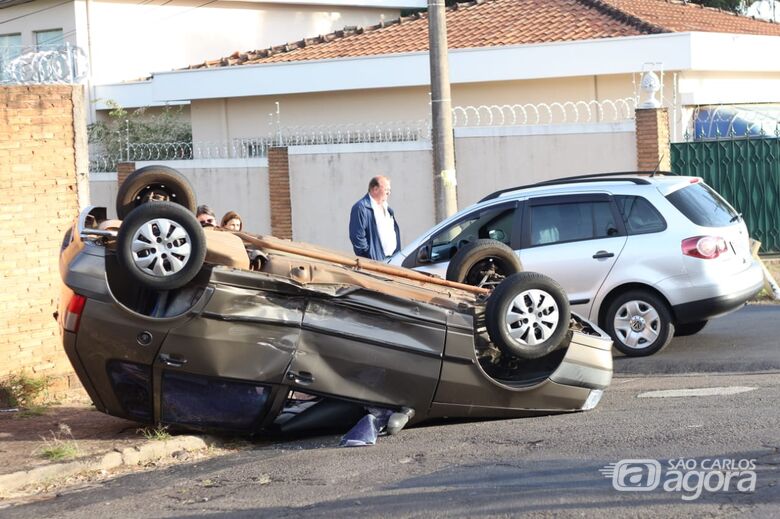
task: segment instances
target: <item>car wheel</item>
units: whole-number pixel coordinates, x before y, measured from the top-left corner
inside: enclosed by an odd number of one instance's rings
[[[706,320],[691,323],[679,324],[675,325],[675,331],[674,336],[684,336],[693,335],[701,331],[706,325],[708,321]]]
[[[153,165],[138,169],[128,176],[119,188],[116,200],[116,212],[119,219],[124,220],[133,209],[151,200],[174,202],[194,212],[196,208],[196,195],[188,180],[172,167]]]
[[[521,262],[512,249],[503,243],[495,240],[481,239],[463,246],[458,250],[449,263],[446,275],[447,280],[459,282],[480,287],[487,286],[496,286],[509,276],[522,270]]]
[[[570,307],[564,290],[557,282],[547,276],[532,272],[519,272],[508,277],[495,288],[488,300],[486,308],[486,327],[491,340],[502,352],[527,359],[542,357],[557,349],[568,331],[570,319]]]
[[[117,253],[120,264],[130,276],[149,288],[157,290],[170,290],[184,286],[195,277],[203,264],[206,252],[206,245],[204,232],[192,212],[181,206],[171,202],[153,202],[138,207],[131,211],[120,227],[117,239]]]
[[[611,336],[617,349],[625,355],[634,357],[652,355],[667,346],[674,334],[674,326],[671,320],[671,315],[667,305],[661,298],[649,292],[640,290],[634,290],[622,294],[612,301],[608,308],[605,319],[606,330]]]

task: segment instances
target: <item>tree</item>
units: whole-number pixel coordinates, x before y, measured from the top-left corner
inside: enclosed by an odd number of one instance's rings
[[[743,13],[745,6],[743,0],[689,0],[693,3],[699,4],[704,6],[716,8],[734,12],[737,13]]]
[[[134,159],[127,154],[139,146],[146,150],[155,150],[155,158],[159,160],[168,160],[178,158],[191,158],[181,156],[180,150],[191,155],[192,132],[190,124],[182,115],[182,107],[165,106],[162,110],[156,113],[148,113],[146,108],[139,108],[129,113],[112,100],[107,102],[111,109],[106,120],[97,122],[88,127],[89,144],[96,153],[93,155],[102,157],[96,167],[111,171],[117,161]]]

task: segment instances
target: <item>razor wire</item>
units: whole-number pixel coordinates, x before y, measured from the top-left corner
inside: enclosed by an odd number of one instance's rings
[[[86,56],[81,48],[67,44],[32,49],[27,47],[4,47],[0,53],[0,84],[11,85],[60,84],[74,84],[82,82],[87,76],[88,69]]]
[[[633,97],[614,100],[567,101],[546,103],[506,104],[458,106],[452,108],[453,127],[520,126],[524,125],[619,122],[633,119],[637,103]]]
[[[96,146],[90,148],[90,172],[115,171],[117,163],[125,161],[132,162],[186,160],[240,159],[263,158],[267,157],[269,148],[279,146],[325,145],[417,141],[430,139],[431,125],[427,120],[410,122],[401,121],[385,123],[302,126],[281,127],[276,129],[272,135],[262,137],[238,138],[228,141],[158,142],[133,143],[128,141],[126,136],[117,134],[115,143],[120,152],[114,156],[108,155]]]
[[[227,141],[160,142],[131,143],[128,136],[117,135],[118,144],[115,148],[121,150],[117,156],[108,156],[96,148],[91,148],[90,171],[114,171],[118,162],[131,162],[209,159],[243,159],[267,157],[269,148],[277,146],[297,146],[431,141],[432,125],[431,120],[422,120],[288,126],[272,123],[267,136],[238,138]],[[552,103],[457,106],[452,109],[453,126],[457,128],[470,127],[506,127],[528,125],[545,125],[567,123],[586,123],[619,122],[633,119],[637,102],[632,97],[614,100],[569,101]]]
[[[403,142],[429,140],[431,133],[431,123],[427,120],[420,120],[416,121],[405,121],[370,123],[349,123],[337,125],[295,126],[279,128],[277,132],[275,145],[288,146],[345,144],[394,142]]]

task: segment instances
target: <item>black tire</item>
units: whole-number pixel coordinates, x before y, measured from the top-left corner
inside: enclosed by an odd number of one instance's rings
[[[675,325],[675,330],[674,337],[682,336],[686,336],[693,335],[701,331],[706,325],[708,321],[706,320],[695,322]]]
[[[637,357],[652,355],[666,347],[674,336],[675,329],[667,303],[661,298],[655,294],[644,290],[633,290],[621,294],[609,304],[605,317],[605,329],[612,338],[615,348],[626,356]]]
[[[203,264],[206,253],[206,244],[204,232],[192,212],[180,205],[170,202],[152,202],[140,206],[131,211],[120,227],[117,239],[117,252],[119,263],[131,277],[149,288],[156,290],[171,290],[184,286],[196,276]],[[133,242],[149,242],[149,247],[133,251]]]
[[[522,271],[522,266],[520,260],[512,249],[503,243],[495,240],[482,239],[465,245],[458,250],[449,263],[445,279],[476,286],[497,285],[511,275]]]
[[[526,359],[532,359],[544,356],[559,348],[568,331],[571,316],[569,303],[564,289],[550,277],[534,272],[519,272],[508,277],[495,288],[488,300],[486,308],[486,327],[491,340],[502,352]]]
[[[133,209],[151,200],[173,202],[182,206],[194,213],[196,209],[196,195],[188,180],[174,169],[166,166],[153,165],[138,169],[128,176],[119,188],[116,201],[116,210],[118,219],[124,220]]]

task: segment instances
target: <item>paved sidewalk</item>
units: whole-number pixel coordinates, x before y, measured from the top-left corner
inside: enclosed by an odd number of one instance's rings
[[[140,469],[173,461],[186,461],[221,453],[222,441],[208,436],[176,435],[160,439],[148,438],[155,431],[152,427],[102,414],[83,401],[44,408],[41,415],[23,411],[15,412],[0,412],[0,509],[4,500],[88,480],[92,477],[105,477],[116,471]],[[46,450],[53,451],[70,451],[74,454],[59,461],[47,459]]]

